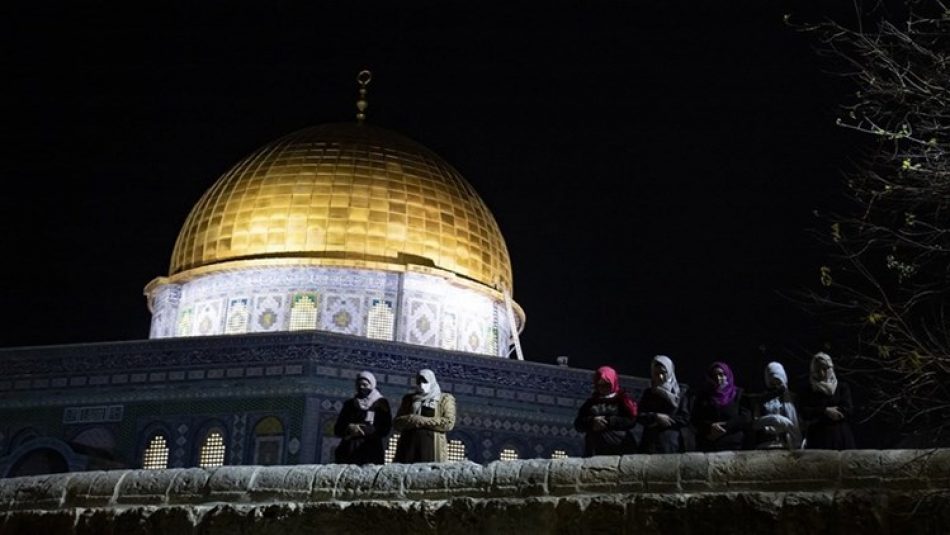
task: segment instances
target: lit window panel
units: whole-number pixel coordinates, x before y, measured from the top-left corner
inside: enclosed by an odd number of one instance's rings
[[[384,460],[385,464],[389,464],[393,462],[397,446],[398,445],[399,433],[393,433],[390,437],[388,442],[388,446],[386,451]]]
[[[466,460],[465,449],[465,444],[459,440],[449,440],[447,445],[448,453],[447,458],[448,462],[461,462]]]
[[[240,299],[235,299],[231,300],[225,327],[225,334],[239,334],[246,333],[248,329],[249,319],[250,315],[248,305],[248,299],[244,298]]]
[[[317,313],[316,294],[307,293],[294,295],[292,303],[289,325],[289,331],[306,330],[311,330],[316,329],[317,321]]]
[[[166,438],[162,435],[155,435],[150,441],[148,446],[145,451],[143,457],[143,469],[150,470],[166,469],[168,465],[169,450],[167,446]]]
[[[222,434],[218,431],[212,431],[206,437],[201,449],[199,461],[199,467],[204,468],[212,468],[224,465],[226,447],[225,446]]]
[[[503,461],[510,461],[519,459],[519,455],[516,449],[510,448],[503,448],[500,453],[499,459]]]
[[[551,455],[551,459],[566,459],[568,458],[568,454],[563,450],[561,450],[557,449],[553,451]]]
[[[368,314],[367,327],[367,337],[376,339],[393,340],[393,335],[394,315],[391,302],[387,301],[374,299]]]

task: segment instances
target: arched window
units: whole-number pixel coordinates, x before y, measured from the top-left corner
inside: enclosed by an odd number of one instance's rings
[[[311,330],[316,329],[318,312],[317,307],[317,294],[313,293],[300,293],[294,295],[292,299],[289,326],[289,331],[306,330]]]
[[[199,458],[199,467],[204,468],[212,468],[224,465],[225,458],[226,446],[224,440],[223,431],[219,428],[213,428],[209,430],[202,443]]]
[[[232,299],[229,304],[225,326],[225,334],[239,334],[247,332],[250,317],[249,302],[248,298],[241,298],[237,299]]]
[[[551,459],[567,459],[568,455],[565,450],[557,449],[555,449],[551,454]]]
[[[376,339],[393,340],[393,331],[394,315],[391,301],[377,299],[373,299],[371,303],[371,307],[367,316],[367,337]]]
[[[143,454],[142,467],[147,470],[160,469],[166,469],[168,466],[169,450],[165,436],[161,434],[156,434],[151,439]]]
[[[387,450],[386,451],[384,460],[385,464],[389,464],[393,462],[398,443],[398,441],[400,434],[398,433],[393,433],[389,438]]]
[[[284,435],[284,427],[278,418],[271,416],[260,420],[255,427],[254,431],[255,441],[253,463],[260,465],[275,465],[282,464],[282,459]]]
[[[502,449],[499,456],[500,460],[504,461],[519,460],[519,454],[517,450],[511,447],[507,447]]]
[[[448,440],[447,447],[447,462],[461,462],[467,460],[466,453],[466,447],[464,442],[456,439]]]

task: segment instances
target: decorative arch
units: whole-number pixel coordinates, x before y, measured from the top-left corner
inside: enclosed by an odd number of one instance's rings
[[[76,454],[66,443],[60,440],[48,437],[37,437],[22,444],[10,454],[8,463],[0,465],[0,477],[13,477],[78,471],[86,469],[89,459],[85,456]]]
[[[230,445],[230,435],[224,423],[216,419],[207,422],[201,426],[195,436],[193,457],[195,466],[205,468],[212,468],[226,464],[228,449]]]
[[[284,463],[284,447],[286,435],[286,427],[280,418],[272,415],[261,417],[254,426],[252,435],[253,445],[253,453],[252,464],[259,465],[278,465]]]
[[[473,459],[475,454],[475,446],[476,441],[472,435],[463,431],[452,431],[447,434],[447,439],[449,452],[449,462],[461,462]]]
[[[578,453],[575,446],[564,442],[559,441],[548,445],[546,453],[546,457],[550,459],[560,459],[577,456]]]
[[[35,427],[24,427],[12,434],[12,437],[8,444],[7,451],[8,455],[18,449],[28,442],[43,436]]]
[[[528,445],[517,439],[512,437],[505,437],[499,441],[495,457],[496,460],[511,460],[526,459],[534,457]]]

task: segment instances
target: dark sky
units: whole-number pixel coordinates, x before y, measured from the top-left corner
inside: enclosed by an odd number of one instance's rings
[[[510,249],[515,279],[514,297],[528,313],[523,345],[528,359],[547,363],[564,354],[577,366],[615,365],[622,373],[646,375],[653,354],[668,354],[678,363],[680,380],[693,381],[714,358],[734,362],[741,382],[759,388],[762,366],[771,358],[785,359],[791,376],[806,371],[791,355],[803,357],[817,350],[823,331],[780,294],[815,284],[821,256],[808,230],[816,224],[811,210],[833,206],[858,140],[833,122],[850,89],[825,71],[808,38],[782,24],[787,11],[800,20],[826,15],[819,1],[719,1],[517,2],[475,9],[462,2],[321,3],[262,2],[254,9],[234,2],[190,2],[177,9],[159,4],[82,2],[59,8],[43,2],[3,3],[3,52],[2,265],[0,347],[148,338],[149,318],[142,289],[153,277],[166,274],[175,237],[194,203],[218,176],[254,149],[299,127],[353,119],[357,71],[372,68],[369,122],[405,134],[438,152],[472,183],[495,215]]]

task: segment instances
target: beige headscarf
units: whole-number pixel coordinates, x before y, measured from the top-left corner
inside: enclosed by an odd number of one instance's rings
[[[837,387],[837,381],[831,357],[827,354],[822,352],[817,352],[813,357],[810,364],[810,383],[812,388],[816,391],[821,392],[829,396],[834,395]],[[825,376],[823,368],[827,367],[829,371],[827,379]]]

